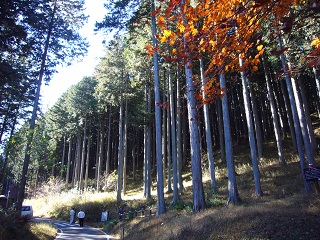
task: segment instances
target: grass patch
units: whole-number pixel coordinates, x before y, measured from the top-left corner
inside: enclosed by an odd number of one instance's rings
[[[242,204],[236,206],[232,205],[226,206],[228,195],[228,184],[226,164],[219,159],[215,159],[217,189],[212,190],[209,175],[205,171],[203,176],[206,205],[207,209],[195,215],[192,211],[192,183],[191,174],[187,173],[183,175],[184,192],[179,195],[179,200],[176,204],[172,204],[172,193],[165,193],[165,200],[167,212],[159,216],[148,216],[119,221],[117,215],[118,206],[123,206],[126,212],[143,207],[152,207],[156,212],[156,187],[154,182],[152,189],[152,199],[146,201],[143,197],[143,191],[141,187],[142,177],[137,173],[137,180],[127,179],[128,192],[121,203],[116,202],[116,192],[100,193],[89,191],[80,194],[76,191],[49,192],[27,202],[34,206],[35,214],[39,216],[53,217],[68,221],[69,217],[69,211],[73,206],[78,211],[81,207],[86,213],[85,224],[104,229],[109,234],[121,239],[139,240],[144,239],[159,239],[163,240],[172,239],[206,240],[211,239],[255,239],[259,240],[276,239],[287,239],[318,240],[320,235],[320,196],[315,194],[306,194],[304,188],[299,161],[289,143],[283,143],[286,147],[284,152],[287,165],[283,167],[279,165],[275,143],[266,143],[264,147],[265,157],[259,161],[259,166],[263,196],[259,197],[255,196],[255,190],[250,153],[243,145],[235,147],[235,161],[237,185]],[[101,212],[106,210],[110,211],[110,221],[104,223],[100,222]],[[315,162],[320,162],[318,157]]]
[[[0,239],[7,240],[7,239],[16,240],[52,240],[56,238],[57,229],[50,225],[51,224],[28,222],[17,222],[13,216],[6,216],[2,214],[0,217]]]

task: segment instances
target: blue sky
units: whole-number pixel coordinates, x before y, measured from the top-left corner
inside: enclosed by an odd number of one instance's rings
[[[89,16],[88,22],[80,31],[81,34],[86,37],[89,41],[90,45],[87,56],[80,62],[73,62],[72,66],[64,67],[59,66],[57,69],[59,71],[53,77],[48,86],[43,84],[41,88],[41,96],[42,110],[45,111],[49,108],[54,105],[61,95],[65,92],[73,85],[80,81],[83,77],[88,76],[92,76],[94,72],[94,67],[98,64],[99,60],[104,54],[104,50],[102,42],[106,37],[100,32],[96,35],[93,30],[95,22],[102,20],[106,11],[103,5],[106,0],[86,0],[86,10],[85,14]]]

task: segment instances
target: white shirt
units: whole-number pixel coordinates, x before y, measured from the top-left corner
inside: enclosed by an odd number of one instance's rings
[[[81,210],[78,214],[78,218],[84,218],[85,217],[85,213],[82,211]]]
[[[70,211],[70,216],[74,216],[75,212],[73,209]]]

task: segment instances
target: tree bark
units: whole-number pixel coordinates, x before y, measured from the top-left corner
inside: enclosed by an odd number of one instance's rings
[[[254,133],[253,122],[251,112],[251,107],[249,101],[249,96],[247,86],[247,79],[244,71],[241,71],[241,75],[243,92],[244,105],[245,109],[245,113],[247,121],[247,125],[249,138],[249,141],[251,156],[252,163],[254,178],[256,195],[261,197],[262,193],[260,180],[260,176],[257,157],[256,143]],[[243,65],[243,59],[239,56],[240,69]]]
[[[117,191],[117,201],[120,202],[122,201],[122,195],[121,197],[123,178],[123,95],[122,84],[120,84],[120,99],[119,118],[119,136],[118,155],[118,172]],[[123,74],[122,72],[121,80],[123,80]]]
[[[283,150],[282,143],[280,135],[280,127],[278,119],[276,105],[274,97],[268,72],[264,58],[264,56],[262,56],[262,62],[265,74],[266,84],[267,84],[268,96],[270,103],[271,110],[273,121],[274,130],[277,146],[278,151],[279,163],[281,165],[286,165],[286,163],[283,154]]]
[[[234,204],[238,204],[240,199],[239,200],[239,195],[238,193],[235,172],[233,153],[232,141],[230,129],[229,109],[228,105],[227,94],[226,90],[224,91],[224,95],[222,98],[222,104],[223,124],[224,130],[225,150],[226,158],[228,173],[228,190],[229,194],[227,202],[227,205],[230,201]],[[220,85],[222,89],[226,89],[225,76],[224,74],[220,74]]]
[[[83,131],[83,139],[82,146],[81,163],[80,167],[79,182],[79,190],[83,190],[83,180],[85,169],[85,165],[84,167],[85,162],[86,142],[87,135],[86,137],[87,120],[86,115],[84,118],[85,123]]]
[[[161,119],[160,100],[161,102],[160,95],[159,77],[158,54],[156,50],[153,54],[154,77],[155,104],[156,138],[156,142],[161,143]],[[158,198],[157,205],[157,210],[159,215],[165,213],[164,190],[163,181],[164,183],[163,176],[163,172],[162,151],[162,147],[159,143],[156,148],[157,170],[157,194]],[[153,47],[157,47],[156,30],[156,23],[155,16],[151,15],[152,23],[152,35]],[[154,0],[151,0],[151,12],[155,11],[155,5]]]
[[[54,20],[57,8],[57,1],[55,0],[54,3],[53,10],[50,22],[48,28],[48,32],[46,38],[46,40],[44,46],[44,51],[42,55],[40,71],[39,72],[39,76],[37,84],[36,92],[30,124],[28,137],[27,144],[25,152],[25,155],[21,177],[20,185],[17,200],[17,210],[20,211],[22,207],[22,204],[24,199],[26,182],[27,178],[29,164],[30,158],[31,145],[33,138],[34,131],[36,118],[37,117],[38,103],[39,105],[40,92],[42,81],[43,76],[45,71],[46,59],[49,47],[49,45],[54,24]]]
[[[294,124],[295,134],[298,151],[299,158],[300,160],[300,164],[306,192],[310,193],[311,189],[310,184],[305,180],[303,169],[306,167],[305,162],[304,156],[303,145],[301,134],[301,130],[299,125],[298,114],[296,104],[294,97],[293,87],[292,86],[284,54],[283,52],[280,56],[281,61],[285,77],[286,84],[289,97]],[[278,38],[280,51],[283,49],[282,40],[280,36],[280,34],[278,34]]]
[[[213,146],[212,142],[211,131],[209,115],[209,107],[207,103],[204,103],[203,110],[205,125],[206,141],[207,149],[207,153],[209,165],[209,170],[211,178],[211,187],[212,193],[215,193],[217,188],[216,183],[215,177],[214,160],[213,152],[212,147]],[[202,86],[204,87],[205,85],[204,72],[203,62],[202,58],[198,61],[200,61],[200,70]],[[205,100],[205,93],[203,90],[202,95],[202,99]]]
[[[170,105],[169,103],[170,109],[171,129],[171,139],[172,155],[172,159],[173,179],[173,204],[177,204],[179,196],[178,195],[178,180],[177,161],[177,149],[176,140],[177,142],[176,135],[176,125],[175,112],[174,97],[173,86],[172,82],[170,68],[168,77],[169,83],[169,87]]]
[[[176,119],[177,119],[176,123],[177,133],[177,168],[179,191],[182,192],[183,192],[182,170],[182,151],[181,144],[182,146],[181,139],[181,111],[182,113],[181,105],[180,86],[179,71],[179,67],[177,67],[177,72],[176,87],[177,95],[176,93],[177,98]]]

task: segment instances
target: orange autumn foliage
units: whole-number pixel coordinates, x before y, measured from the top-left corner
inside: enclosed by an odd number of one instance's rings
[[[261,23],[265,20],[270,21],[270,27],[279,28],[285,33],[291,30],[294,18],[290,11],[295,7],[304,5],[306,1],[298,0],[220,0],[215,1],[207,0],[192,2],[189,0],[168,0],[166,7],[163,11],[157,11],[157,19],[158,25],[162,32],[160,33],[158,38],[161,43],[161,50],[169,61],[177,61],[184,64],[193,60],[201,58],[204,53],[212,59],[206,71],[206,76],[219,74],[221,70],[228,71],[234,71],[249,70],[253,72],[258,70],[259,60],[264,51],[264,47],[257,34],[262,28]],[[219,92],[218,87],[213,84],[214,77],[207,81],[207,85],[203,89],[208,97]],[[238,59],[240,55],[244,62],[242,68],[240,68]],[[313,51],[320,55],[317,51],[320,51],[318,46]],[[252,52],[256,55],[251,56]]]

